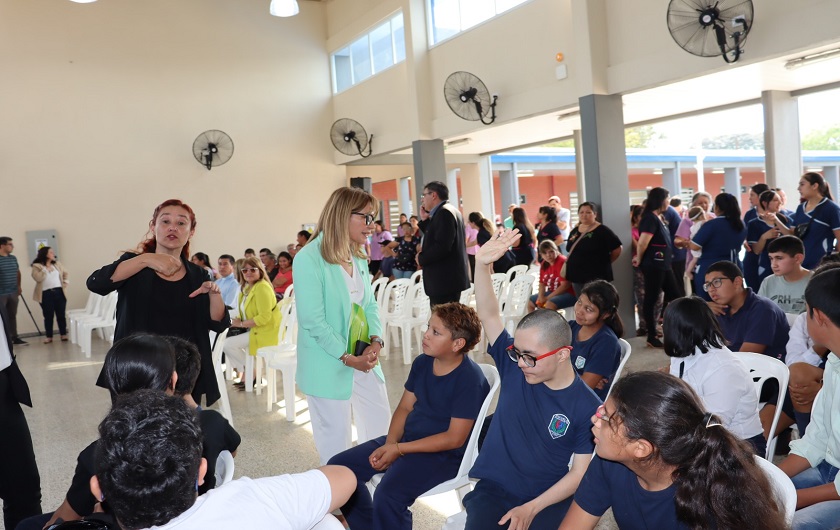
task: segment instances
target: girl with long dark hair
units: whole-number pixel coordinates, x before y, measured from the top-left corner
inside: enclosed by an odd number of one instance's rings
[[[705,280],[705,271],[710,265],[719,261],[730,261],[737,264],[743,271],[743,266],[739,257],[739,252],[746,238],[747,230],[741,218],[740,207],[737,198],[727,193],[721,193],[715,197],[714,206],[716,218],[706,221],[690,241],[689,246],[692,250],[702,251],[702,255],[698,258],[694,278],[695,292],[702,296],[706,301],[711,300],[702,287]]]
[[[656,335],[656,324],[659,315],[653,313],[661,292],[665,294],[663,302],[665,306],[680,295],[672,269],[673,250],[670,233],[663,220],[662,215],[669,206],[669,190],[659,187],[650,190],[639,224],[639,239],[637,245],[637,253],[632,262],[641,269],[644,279],[644,293],[643,307],[644,317],[647,327],[647,343],[649,347],[662,348],[662,343]]]
[[[527,216],[524,208],[515,208],[512,213],[512,217],[514,224],[514,228],[517,228],[522,236],[519,240],[517,246],[511,247],[516,260],[514,264],[530,266],[534,261],[536,256],[535,244],[536,240],[535,228]]]
[[[585,285],[574,306],[574,320],[568,321],[572,332],[572,342],[573,350],[570,358],[575,369],[585,383],[603,400],[606,396],[620,362],[621,351],[619,339],[624,333],[623,323],[618,313],[619,299],[618,292],[612,284],[603,280],[595,280]]]
[[[697,529],[738,530],[748,528],[779,530],[787,528],[783,512],[767,477],[756,461],[750,446],[739,439],[723,426],[719,417],[707,412],[701,401],[688,384],[671,375],[658,372],[636,372],[623,377],[614,385],[611,395],[592,418],[596,453],[575,494],[575,499],[559,530],[593,530],[606,510],[611,508],[617,525],[622,529]]]
[[[817,173],[807,172],[800,179],[798,188],[802,202],[797,207],[793,222],[794,228],[783,232],[789,235],[795,235],[801,239],[805,247],[805,258],[801,266],[813,270],[818,265],[821,258],[833,251],[840,250],[840,207],[833,200],[829,186],[823,176]]]
[[[781,211],[781,198],[775,190],[766,190],[759,195],[758,216],[747,224],[747,241],[751,251],[758,258],[756,276],[751,286],[748,279],[747,284],[757,292],[763,279],[773,274],[767,249],[769,243],[774,239],[782,235],[782,228],[787,229],[791,226],[792,220],[788,219]]]

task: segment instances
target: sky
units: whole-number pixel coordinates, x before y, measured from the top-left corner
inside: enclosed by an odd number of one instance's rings
[[[761,105],[754,105],[705,115],[654,124],[655,131],[666,136],[651,143],[653,147],[666,150],[681,150],[696,146],[702,138],[741,133],[756,134],[763,134],[763,118]],[[803,96],[799,98],[800,133],[803,137],[812,131],[826,129],[832,126],[840,125],[840,107],[837,103],[840,98],[840,89]]]

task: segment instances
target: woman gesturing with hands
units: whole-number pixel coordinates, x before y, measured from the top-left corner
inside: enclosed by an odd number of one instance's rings
[[[193,210],[180,200],[170,199],[159,205],[154,211],[147,235],[135,251],[126,252],[116,261],[92,273],[87,281],[88,289],[103,296],[115,290],[119,292],[115,340],[139,332],[178,336],[196,344],[202,356],[202,367],[192,397],[200,404],[202,395],[206,393],[206,404],[210,405],[220,397],[213,370],[209,331],[221,332],[231,324],[217,284],[207,280],[204,270],[189,262],[189,242],[195,231],[196,219]],[[105,387],[106,383],[101,374],[97,384]]]

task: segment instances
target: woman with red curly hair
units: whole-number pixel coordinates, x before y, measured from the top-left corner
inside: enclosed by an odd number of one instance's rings
[[[202,368],[193,392],[194,399],[200,404],[202,394],[206,394],[206,405],[214,403],[220,396],[213,370],[209,330],[220,332],[230,326],[230,319],[223,302],[218,285],[207,279],[205,271],[189,261],[189,243],[196,226],[195,214],[188,205],[177,199],[170,199],[157,206],[150,221],[147,236],[134,251],[125,252],[118,260],[92,273],[87,281],[88,290],[104,296],[115,290],[119,291],[115,340],[140,332],[179,336],[196,344],[202,356]],[[105,387],[106,383],[101,374],[97,385]]]

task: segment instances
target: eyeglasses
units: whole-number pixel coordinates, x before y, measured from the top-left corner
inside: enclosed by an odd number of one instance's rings
[[[607,415],[605,405],[601,404],[596,410],[595,415],[596,418],[609,424],[612,418],[616,414]]]
[[[256,268],[245,268],[241,269],[243,273],[255,273],[260,269]]]
[[[715,278],[710,281],[703,284],[703,290],[707,293],[713,286],[716,290],[721,287],[724,280],[734,281],[732,279],[723,277],[718,277],[720,278]]]
[[[363,217],[365,222],[365,225],[369,225],[373,223],[375,219],[374,215],[372,214],[367,214],[359,212],[352,212],[352,215],[357,215]]]
[[[514,345],[510,345],[506,350],[510,359],[513,361],[518,363],[520,358],[527,367],[534,367],[538,360],[551,356],[565,349],[570,352],[574,348],[571,346],[563,346],[549,352],[536,357],[532,355],[521,353]]]

